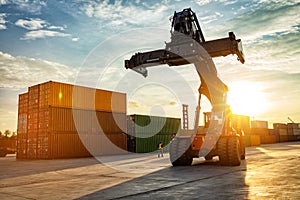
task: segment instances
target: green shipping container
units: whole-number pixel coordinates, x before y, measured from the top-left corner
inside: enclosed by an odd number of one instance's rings
[[[138,115],[130,115],[130,118],[129,123],[134,123],[132,133],[132,135],[137,137],[142,136],[146,134],[146,138],[148,134],[152,135],[157,134],[165,134],[169,135],[176,134],[180,128],[181,120],[180,118],[173,118],[156,116]]]
[[[168,145],[172,139],[172,136],[180,130],[181,120],[180,118],[174,118],[154,116],[140,115],[128,115],[128,121],[127,126],[128,124],[127,132],[131,137],[130,141],[128,141],[128,149],[137,153],[145,153],[152,152],[157,150],[157,146],[159,142],[162,142],[165,147]],[[165,152],[167,149],[165,148]]]
[[[136,153],[146,153],[153,152],[157,150],[157,146],[159,142],[162,142],[165,148],[164,149],[165,153],[167,151],[166,147],[170,142],[172,140],[172,136],[170,135],[157,135],[147,138],[136,138]]]

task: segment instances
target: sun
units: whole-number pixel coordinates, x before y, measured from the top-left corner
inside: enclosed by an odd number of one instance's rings
[[[265,93],[263,92],[262,91],[263,87],[259,84],[254,82],[232,82],[234,83],[228,84],[229,89],[228,94],[228,104],[230,105],[231,109],[234,114],[247,115],[252,117],[258,115],[266,110],[268,106]]]

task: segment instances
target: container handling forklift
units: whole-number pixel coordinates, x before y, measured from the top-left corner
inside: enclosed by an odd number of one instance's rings
[[[234,32],[229,32],[229,37],[206,42],[195,13],[189,7],[180,12],[174,12],[171,25],[171,41],[165,45],[165,49],[156,50],[148,52],[137,53],[130,58],[130,60],[125,60],[125,68],[133,70],[141,74],[145,77],[147,76],[147,67],[155,66],[163,64],[167,64],[170,66],[178,66],[193,63],[200,78],[201,84],[199,90],[199,95],[195,118],[194,129],[190,131],[186,131],[182,130],[181,133],[176,135],[170,144],[170,160],[173,166],[191,165],[194,157],[205,157],[206,160],[211,160],[214,156],[218,156],[221,165],[233,166],[240,165],[242,159],[245,159],[245,148],[242,136],[244,132],[233,129],[231,125],[231,112],[229,107],[226,102],[228,88],[218,77],[216,68],[211,58],[214,57],[226,56],[234,53],[242,64],[245,63],[241,40],[235,38]],[[198,133],[198,129],[200,110],[201,95],[205,95],[212,105],[212,110],[208,113],[204,113],[205,119],[205,127],[201,134]]]

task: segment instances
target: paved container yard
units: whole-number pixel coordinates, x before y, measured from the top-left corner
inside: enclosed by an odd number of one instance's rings
[[[16,160],[14,155],[9,155],[4,158],[0,158],[0,199],[21,199],[140,199],[300,199],[300,142],[283,143],[264,145],[257,147],[248,147],[246,160],[239,167],[225,167],[218,164],[217,158],[210,162],[206,162],[202,159],[194,159],[193,166],[185,167],[171,167],[167,153],[164,158],[158,158],[155,153],[133,158],[124,156],[125,160],[107,159],[106,164],[102,164],[95,158],[46,160]],[[114,168],[109,167],[108,165],[114,166]]]

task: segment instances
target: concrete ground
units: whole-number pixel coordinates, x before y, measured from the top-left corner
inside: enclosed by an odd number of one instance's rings
[[[218,164],[217,158],[210,162],[206,162],[202,159],[194,159],[193,166],[185,167],[171,167],[167,153],[164,158],[157,158],[156,154],[139,155],[136,159],[128,155],[101,158],[102,165],[96,158],[67,159],[53,160],[16,160],[14,155],[10,155],[4,158],[0,158],[0,200],[27,199],[181,199],[300,199],[300,141],[291,143],[283,143],[247,148],[247,157],[240,167],[225,167]]]

